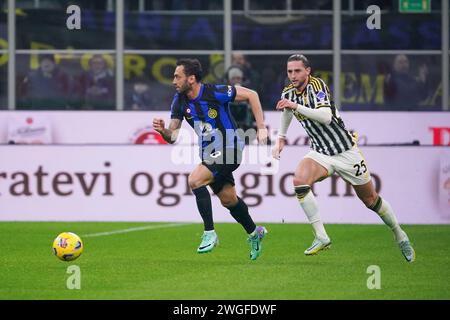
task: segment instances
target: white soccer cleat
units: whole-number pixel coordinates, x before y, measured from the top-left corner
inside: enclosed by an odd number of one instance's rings
[[[315,238],[311,246],[307,249],[304,252],[305,255],[316,255],[319,251],[327,249],[331,246],[331,240],[329,239],[320,239],[322,238],[315,237]]]
[[[406,241],[401,241],[399,244],[400,249],[402,254],[405,258],[407,262],[411,263],[415,261],[415,252],[409,240],[404,240]]]

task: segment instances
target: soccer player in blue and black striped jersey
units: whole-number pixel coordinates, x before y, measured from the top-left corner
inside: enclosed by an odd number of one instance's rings
[[[204,223],[204,232],[201,243],[196,252],[202,253],[209,252],[218,244],[218,238],[214,228],[212,212],[211,198],[206,186],[210,187],[220,200],[222,205],[228,209],[235,220],[240,223],[248,234],[251,246],[250,259],[255,260],[262,252],[261,242],[266,232],[264,227],[256,225],[249,214],[247,205],[236,194],[233,172],[240,166],[244,144],[242,136],[238,133],[236,124],[230,112],[228,104],[234,101],[248,101],[256,120],[257,128],[257,138],[260,143],[265,143],[267,139],[267,131],[264,123],[262,110],[258,95],[255,91],[239,86],[202,84],[202,68],[200,62],[196,59],[181,59],[177,61],[173,82],[177,92],[174,97],[171,106],[171,121],[167,129],[163,120],[156,117],[153,121],[153,128],[159,132],[166,141],[171,144],[175,142],[183,119],[185,119],[198,135],[201,161],[189,176],[189,184],[196,198],[197,206]]]

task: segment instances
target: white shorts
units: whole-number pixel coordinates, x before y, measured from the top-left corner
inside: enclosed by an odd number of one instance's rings
[[[352,185],[362,185],[370,181],[371,179],[370,173],[367,167],[367,164],[362,154],[356,145],[352,149],[333,156],[324,155],[315,151],[310,151],[304,158],[309,158],[315,161],[327,169],[329,177],[335,172]]]

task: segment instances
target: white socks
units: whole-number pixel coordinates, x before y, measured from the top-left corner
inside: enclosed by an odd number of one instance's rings
[[[320,217],[318,205],[315,196],[311,190],[304,196],[301,194],[297,194],[297,198],[307,217],[314,230],[316,237],[323,239],[329,239]],[[370,209],[376,212],[387,226],[393,231],[396,241],[399,242],[409,240],[406,234],[401,228],[398,222],[391,206],[387,201],[379,197],[369,209]],[[301,186],[295,187],[300,189]]]
[[[325,240],[329,238],[326,232],[323,224],[320,218],[320,216],[317,202],[314,195],[312,191],[309,191],[303,198],[298,200],[306,215],[309,221],[313,228],[315,235],[320,238]]]
[[[386,225],[390,227],[394,234],[396,241],[399,242],[403,241],[408,240],[408,238],[406,234],[401,228],[398,222],[391,206],[388,202],[380,197],[379,198],[381,201],[381,206],[378,207],[380,208],[370,208],[377,213]],[[377,209],[379,210],[374,210]]]

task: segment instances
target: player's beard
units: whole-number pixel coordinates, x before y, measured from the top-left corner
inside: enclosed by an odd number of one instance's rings
[[[303,80],[305,81],[299,81],[298,79],[297,85],[294,85],[294,87],[298,90],[302,88],[305,83],[306,83],[307,79]]]
[[[179,93],[183,94],[187,94],[192,90],[192,86],[187,82],[189,81],[185,81],[181,87],[180,86]]]

